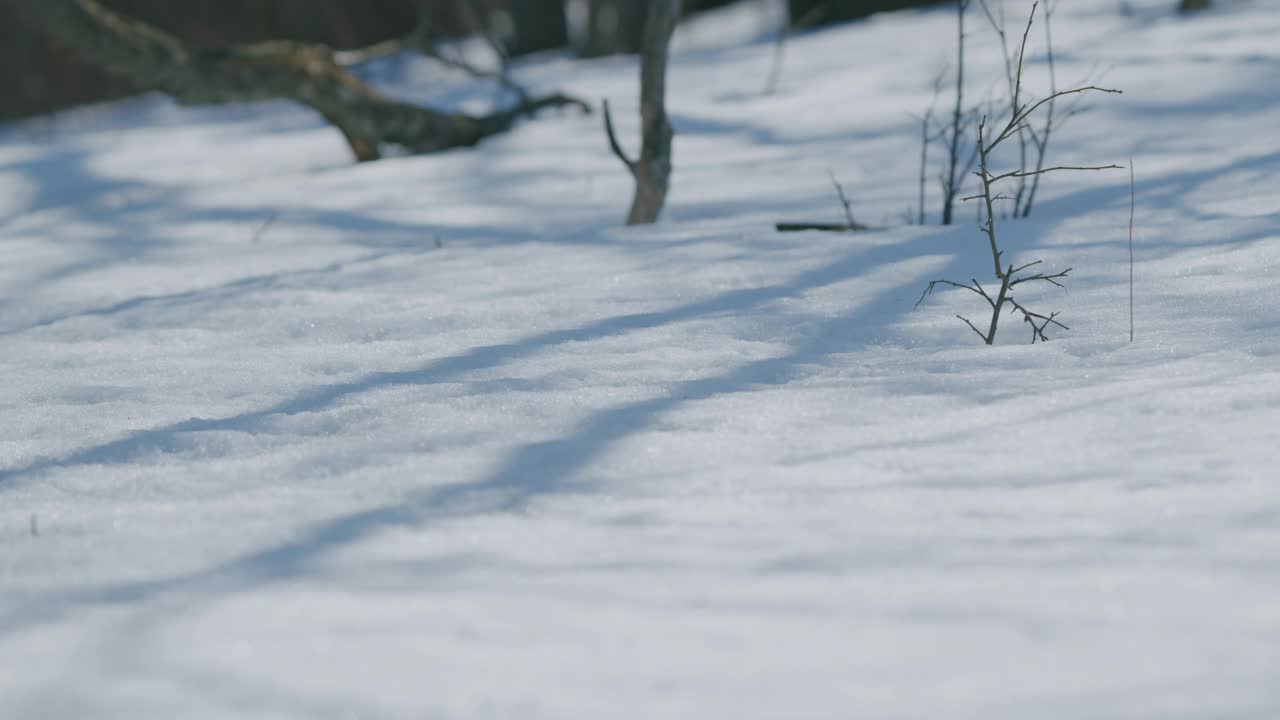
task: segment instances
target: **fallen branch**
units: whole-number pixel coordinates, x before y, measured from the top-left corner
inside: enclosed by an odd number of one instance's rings
[[[562,94],[522,99],[513,107],[483,116],[443,112],[395,101],[381,95],[341,67],[340,54],[324,45],[279,40],[214,50],[196,51],[164,31],[109,10],[96,0],[0,0],[36,29],[110,71],[148,89],[160,90],[184,104],[220,104],[289,98],[314,110],[342,133],[358,161],[378,160],[382,145],[396,145],[414,153],[426,153],[476,144],[482,139],[508,130],[517,120],[546,108],[569,106],[589,110],[584,102]]]
[[[779,222],[775,224],[775,229],[779,232],[817,231],[844,232],[863,231],[871,229],[869,226],[858,224],[851,225],[842,223],[821,223],[799,222]]]

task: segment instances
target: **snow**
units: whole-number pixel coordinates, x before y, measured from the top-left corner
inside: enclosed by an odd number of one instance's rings
[[[978,314],[972,294],[941,290],[912,310],[928,280],[991,275],[969,205],[954,228],[902,224],[916,191],[918,121],[953,42],[950,12],[899,12],[791,38],[779,93],[761,94],[773,55],[768,13],[753,3],[699,20],[678,35],[671,79],[677,168],[665,222],[646,229],[621,228],[631,181],[606,147],[598,118],[555,113],[473,149],[353,167],[337,134],[288,104],[188,110],[151,96],[0,129],[0,556],[0,716],[19,718],[1142,718],[1272,718],[1280,716],[1280,445],[1280,321],[1273,316],[1280,285],[1280,137],[1275,128],[1280,15],[1260,0],[1180,19],[1159,2],[1062,0],[1053,25],[1060,83],[1096,80],[1126,94],[1092,99],[1055,139],[1055,161],[1137,167],[1136,342],[1128,343],[1128,172],[1052,175],[1031,219],[1001,226],[1011,260],[1074,268],[1066,288],[1032,296],[1071,326],[1043,345],[1007,318],[995,347],[983,347],[954,314]],[[551,54],[517,68],[530,86],[611,98],[624,143],[638,143],[633,59],[576,62]],[[407,96],[465,107],[492,101],[493,90],[414,65],[384,68],[378,80]],[[828,169],[847,187],[859,219],[884,228],[862,234],[773,233],[775,220],[840,220]],[[970,62],[975,96],[1003,82],[994,37],[974,27]],[[1045,66],[1038,54],[1028,74],[1042,91]]]

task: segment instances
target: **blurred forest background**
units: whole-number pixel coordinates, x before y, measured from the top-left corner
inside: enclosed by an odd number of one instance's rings
[[[446,39],[484,31],[500,40],[512,56],[563,47],[585,57],[638,51],[648,0],[103,0],[103,5],[173,33],[193,48],[216,48],[241,43],[278,39],[323,43],[339,49],[359,48],[404,35],[416,26],[421,16],[434,36]],[[19,22],[9,4],[43,0],[0,0],[0,121],[35,115],[84,103],[118,98],[140,90],[128,81],[87,63]],[[789,0],[789,18],[793,26],[850,19],[882,11],[937,3],[941,0]],[[734,0],[684,0],[685,12],[698,13]]]

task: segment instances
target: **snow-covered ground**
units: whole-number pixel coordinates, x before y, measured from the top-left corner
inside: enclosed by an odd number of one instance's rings
[[[1002,226],[1010,260],[1074,268],[1066,288],[1034,296],[1072,328],[1039,345],[1011,317],[993,349],[952,316],[981,311],[964,291],[941,291],[912,311],[927,280],[991,275],[971,203],[956,227],[903,225],[915,195],[918,121],[954,42],[950,12],[906,12],[791,38],[779,93],[761,94],[773,55],[765,14],[749,4],[682,29],[671,74],[677,170],[666,220],[650,229],[621,229],[631,182],[605,145],[598,117],[547,116],[472,150],[353,167],[337,134],[290,105],[191,110],[152,97],[0,129],[0,718],[567,718],[1272,719],[1280,717],[1280,65],[1280,14],[1269,0],[1230,0],[1194,19],[1173,16],[1173,0],[1060,0],[1054,26],[1060,84],[1096,79],[1127,94],[1096,98],[1055,137],[1054,162],[1137,166],[1136,343],[1128,343],[1128,172],[1052,175],[1032,219]],[[626,143],[637,143],[635,61],[547,58],[521,65],[516,75],[532,86],[612,99]],[[493,91],[416,67],[383,69],[398,92],[468,108],[492,99]],[[840,220],[827,171],[843,181],[860,219],[888,229],[860,234],[773,233],[775,220]],[[969,57],[973,96],[996,96],[1003,78],[994,38],[975,16]],[[1047,87],[1042,54],[1027,69],[1033,93]],[[1008,0],[1010,18],[1023,18],[1029,3]]]

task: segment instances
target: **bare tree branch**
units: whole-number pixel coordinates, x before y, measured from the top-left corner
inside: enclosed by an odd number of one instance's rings
[[[963,100],[965,63],[965,33],[964,18],[971,0],[956,0],[957,14],[957,35],[958,41],[956,79],[956,100],[952,116],[948,154],[948,168],[943,187],[943,211],[942,224],[952,225],[954,201],[960,191],[960,187],[964,174],[959,168],[959,151],[961,138],[964,133],[964,104]]]
[[[1067,170],[1084,171],[1092,171],[1112,169],[1124,169],[1124,166],[1113,164],[1101,166],[1058,166],[1031,171],[1023,172],[1014,171],[995,176],[990,180],[993,182],[1008,178],[1017,178],[1037,176],[1052,172]]]
[[[634,175],[636,169],[636,161],[630,159],[621,145],[617,137],[614,126],[610,109],[609,101],[605,99],[602,104],[603,108],[603,115],[607,138],[612,152]]]
[[[1043,168],[1051,135],[1054,129],[1056,101],[1053,97],[1058,91],[1052,29],[1052,19],[1054,8],[1054,0],[1045,0],[1044,15],[1047,66],[1050,82],[1050,99],[1046,107],[1046,117],[1042,135],[1038,135],[1033,129],[1030,134],[1037,151],[1036,170]],[[1015,215],[1019,217],[1029,217],[1040,185],[1040,175],[1033,175],[1030,186],[1020,209],[1015,207]]]
[[[141,86],[160,90],[187,104],[216,104],[286,98],[312,108],[341,132],[359,161],[378,160],[381,145],[397,145],[418,154],[471,145],[510,128],[517,119],[549,107],[588,107],[581,101],[559,94],[524,100],[513,107],[484,116],[442,112],[387,99],[341,67],[335,59],[334,50],[324,45],[276,41],[212,50],[194,51],[170,34],[107,9],[96,0],[0,0],[35,28],[118,75],[125,76]]]
[[[955,317],[961,320],[967,324],[971,330],[972,330],[981,338],[985,340],[987,336],[979,330],[970,320],[958,314]]]
[[[1025,119],[1041,106],[1058,98],[1085,92],[1092,91],[1113,94],[1123,94],[1123,91],[1090,85],[1069,90],[1057,92],[1021,110],[1010,120],[1008,125],[987,148],[988,153],[992,152],[995,148],[1021,127]]]
[[[1016,278],[1008,284],[1012,287],[1027,282],[1044,281],[1059,287],[1065,287],[1058,280],[1066,277],[1073,268],[1069,268],[1058,273],[1050,274],[1045,274],[1041,273],[1035,275]]]
[[[994,138],[989,140],[987,116],[983,116],[977,123],[976,151],[978,168],[974,174],[978,177],[981,192],[964,200],[981,199],[979,228],[987,237],[994,275],[1001,282],[998,291],[990,294],[975,277],[969,285],[941,278],[931,281],[916,304],[916,308],[939,286],[962,288],[981,296],[991,309],[990,323],[985,333],[964,316],[956,315],[989,345],[994,344],[1001,316],[1006,305],[1014,312],[1020,313],[1032,329],[1032,342],[1048,341],[1047,329],[1052,326],[1067,329],[1054,312],[1046,316],[1029,310],[1014,298],[1012,290],[1021,284],[1043,282],[1062,288],[1071,268],[1054,273],[1040,272],[1029,275],[1022,274],[1042,263],[1038,260],[1019,265],[1003,264],[1003,252],[1000,248],[995,202],[1002,200],[1014,200],[1016,212],[1020,196],[1010,197],[998,191],[995,186],[1003,180],[1037,177],[1058,170],[1101,170],[1120,166],[1059,166],[1044,168],[1042,155],[1036,170],[1027,170],[1025,164],[1018,169],[998,174],[992,172],[990,166],[993,148],[1008,138],[1026,131],[1041,149],[1048,138],[1048,130],[1042,139],[1038,137],[1028,119],[1034,111],[1054,98],[1094,89],[1107,92],[1117,92],[1091,86],[1052,94],[1049,98],[1020,107],[1020,99],[1026,44],[1037,4],[1033,4],[1031,17],[1024,32],[1013,82],[1012,114],[1005,126]],[[984,0],[980,0],[993,25],[997,21]]]
[[[842,206],[849,230],[851,231],[855,230],[861,226],[856,221],[852,212],[852,204],[845,192],[844,188],[836,178],[833,172],[829,171],[829,176]]]

